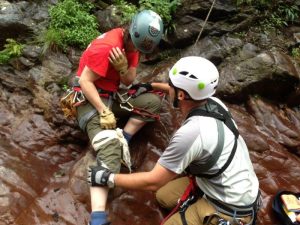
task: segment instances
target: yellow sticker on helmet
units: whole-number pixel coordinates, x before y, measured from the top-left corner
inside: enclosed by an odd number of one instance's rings
[[[202,82],[198,84],[198,89],[199,89],[201,90],[205,88],[205,83],[202,83]]]

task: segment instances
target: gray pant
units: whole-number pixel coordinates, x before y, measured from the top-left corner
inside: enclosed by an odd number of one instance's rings
[[[110,170],[115,173],[119,173],[121,165],[120,162],[122,155],[122,148],[118,139],[112,139],[97,149],[93,149],[97,152],[97,164],[103,164],[107,165]],[[89,137],[91,142],[97,134],[104,130],[100,126],[100,118],[98,113],[92,105],[88,102],[87,102],[77,107],[77,120],[80,121],[80,119],[89,113],[92,112],[91,116],[88,120],[85,130]],[[129,102],[135,107],[141,108],[155,114],[159,113],[161,106],[162,99],[158,95],[151,93],[146,93],[134,98],[130,99]],[[151,122],[155,120],[155,119],[148,117],[144,117],[121,108],[119,103],[115,100],[113,100],[111,110],[114,114],[116,118],[134,118],[143,121],[147,122]],[[108,103],[108,98],[101,98],[105,105],[109,104]]]

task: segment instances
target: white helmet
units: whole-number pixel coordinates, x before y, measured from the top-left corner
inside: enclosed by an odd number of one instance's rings
[[[202,100],[211,97],[215,93],[218,83],[219,77],[219,73],[216,67],[213,63],[206,59],[202,57],[192,56],[187,57],[182,58],[174,64],[169,73],[169,77],[171,81],[172,85],[187,92],[193,100]]]

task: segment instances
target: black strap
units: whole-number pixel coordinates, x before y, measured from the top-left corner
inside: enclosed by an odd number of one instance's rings
[[[182,211],[179,211],[182,222],[183,225],[188,225],[186,220],[185,213],[186,210]]]
[[[238,206],[226,204],[215,199],[210,197],[211,196],[206,195],[206,198],[216,206],[221,209],[222,209],[221,212],[229,216],[233,217],[234,215],[240,217],[248,216],[252,215],[252,221],[251,225],[255,225],[257,214],[258,211],[260,207],[261,201],[260,196],[261,198],[261,193],[259,189],[257,196],[255,200],[252,204],[245,206]]]
[[[188,115],[186,119],[187,119],[192,116],[202,116],[211,117],[220,120],[225,123],[225,124],[233,133],[235,137],[239,137],[239,133],[233,122],[232,117],[229,111],[225,110],[219,103],[211,99],[206,100],[208,101],[206,105],[205,106],[201,108],[197,108],[191,111]],[[210,105],[214,105],[217,107],[217,111],[219,112],[211,111],[207,106]]]
[[[218,176],[224,172],[230,164],[235,154],[237,147],[237,141],[239,134],[239,133],[234,123],[231,115],[229,111],[225,110],[219,103],[209,98],[207,104],[200,108],[197,108],[193,110],[188,114],[187,119],[192,116],[202,116],[211,117],[221,121],[232,131],[235,137],[234,144],[232,150],[228,159],[221,169],[217,172],[213,174],[205,174],[197,171],[197,166],[198,166],[195,162],[189,167],[187,168],[187,172],[199,177],[210,179]],[[212,157],[209,161],[208,159],[209,165],[209,169],[216,163],[219,158],[221,154],[220,150],[220,146],[217,145],[217,147],[213,153]],[[199,169],[200,167],[202,171],[204,167],[208,170],[206,165],[199,165]],[[213,108],[217,108],[216,112]],[[223,145],[222,147],[221,151],[222,149],[223,151]]]

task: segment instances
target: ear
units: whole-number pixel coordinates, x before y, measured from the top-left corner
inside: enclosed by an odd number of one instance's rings
[[[177,96],[178,100],[184,100],[185,99],[185,95],[184,91],[180,90],[179,89]]]

